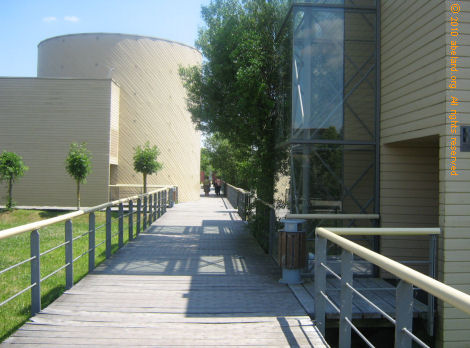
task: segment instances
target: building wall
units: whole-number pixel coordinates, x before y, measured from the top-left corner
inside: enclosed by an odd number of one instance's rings
[[[444,229],[444,238],[440,255],[440,278],[447,284],[470,294],[470,169],[470,152],[460,152],[460,128],[455,136],[451,131],[451,120],[444,116],[447,122],[440,144],[440,183],[439,187],[440,195],[440,224]],[[470,125],[470,24],[470,1],[458,1],[462,10],[458,15],[460,19],[459,28],[459,35],[456,39],[459,46],[457,50],[459,71],[454,73],[457,79],[456,89],[449,88],[450,76],[451,38],[450,34],[451,28],[449,18],[451,1],[446,1],[446,35],[447,39],[446,52],[446,98],[447,102],[446,113],[447,117],[452,110],[456,110],[457,114],[458,125]],[[470,340],[470,316],[446,305],[441,310],[441,325],[444,329],[439,338],[445,347],[468,347]],[[451,154],[450,143],[454,136],[457,142],[456,164],[458,176],[451,175]],[[458,105],[451,105],[451,96],[458,98]]]
[[[81,206],[91,206],[107,201],[108,193],[107,186],[109,175],[110,107],[111,92],[113,83],[109,80],[13,78],[0,78],[0,151],[13,151],[20,155],[30,170],[13,185],[13,197],[18,205],[64,206],[73,207],[76,203],[76,186],[74,180],[65,172],[65,159],[72,142],[85,143],[92,154],[92,171],[87,180],[87,184],[81,186]],[[0,204],[4,204],[7,188],[3,183],[0,187]]]
[[[178,74],[179,67],[200,64],[202,59],[201,54],[194,48],[170,41],[145,37],[116,34],[80,34],[55,37],[39,43],[38,62],[38,77],[112,78],[120,86],[119,125],[119,146],[118,165],[112,169],[112,179],[114,184],[142,184],[141,174],[136,174],[133,168],[133,156],[135,147],[149,141],[160,149],[159,161],[163,163],[163,169],[155,175],[148,177],[148,185],[178,185],[181,201],[194,200],[199,199],[200,141],[200,134],[196,131],[186,108],[185,91]]]
[[[470,1],[457,1],[461,6],[458,44],[459,60],[458,84],[456,89],[449,88],[450,78],[450,6],[454,1],[428,1],[382,0],[382,28],[381,65],[382,82],[381,143],[381,218],[384,226],[428,225],[437,220],[442,230],[440,238],[438,258],[438,279],[470,294],[470,277],[467,272],[470,267],[470,238],[468,234],[470,223],[470,154],[457,148],[457,177],[450,174],[451,159],[450,142],[452,137],[448,112],[456,106],[449,105],[451,95],[459,98],[458,117],[460,124],[470,124],[469,104],[470,96],[470,61],[469,36]],[[448,347],[466,347],[470,339],[470,317],[439,302],[438,345]],[[427,150],[418,146],[415,141],[434,138]],[[431,181],[436,181],[436,168],[438,168],[438,206],[435,201],[435,188]],[[416,216],[407,216],[406,210],[419,208]],[[393,202],[399,202],[402,207],[392,207]],[[399,249],[405,245],[399,243],[394,246]],[[457,144],[461,141],[456,135]]]
[[[445,33],[446,10],[444,1],[436,1],[418,0],[414,1],[398,0],[394,1],[386,0],[381,2],[382,6],[381,17],[381,140],[383,144],[441,134],[445,121],[446,62],[445,57],[446,38]]]

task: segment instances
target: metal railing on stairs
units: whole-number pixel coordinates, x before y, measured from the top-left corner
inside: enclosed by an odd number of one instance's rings
[[[395,326],[395,347],[412,347],[413,343],[422,347],[429,347],[425,342],[413,334],[412,328],[413,322],[413,308],[415,287],[420,289],[450,305],[470,315],[470,295],[455,289],[417,271],[346,239],[339,235],[364,234],[397,235],[414,235],[437,234],[441,232],[439,228],[406,229],[394,228],[390,229],[384,228],[328,228],[316,227],[315,256],[315,318],[316,324],[321,332],[325,334],[325,308],[327,301],[340,315],[339,330],[339,347],[351,347],[351,330],[354,330],[367,346],[374,347],[371,343],[352,322],[352,301],[353,295],[358,296],[372,306]],[[353,274],[352,270],[353,254],[392,274],[400,280],[396,289],[396,314],[395,318],[386,313],[372,301],[368,299],[353,286]],[[341,259],[341,270],[340,275],[329,268],[326,263],[326,244],[328,240],[342,248]],[[326,290],[326,275],[327,271],[341,281],[340,304],[335,304],[329,297]]]
[[[148,228],[151,224],[165,213],[168,207],[172,207],[177,196],[177,191],[175,187],[166,187],[144,194],[137,195],[106,203],[90,208],[80,210],[52,218],[15,227],[0,231],[0,240],[5,239],[25,233],[30,232],[30,257],[0,271],[0,275],[10,272],[22,265],[30,263],[30,285],[5,299],[0,304],[0,308],[31,289],[31,315],[33,316],[41,310],[41,283],[65,269],[65,289],[71,289],[74,284],[74,263],[88,254],[88,271],[90,272],[96,267],[95,252],[98,247],[105,244],[105,253],[106,259],[112,255],[112,239],[118,236],[118,249],[124,245],[124,218],[128,217],[128,239],[132,240]],[[45,251],[40,252],[40,229],[60,222],[65,222],[65,242],[55,246]],[[46,275],[41,277],[41,258],[46,255],[63,247],[65,251],[65,263],[57,269]],[[87,231],[77,236],[73,237],[73,219],[86,214],[89,216]],[[74,242],[88,236],[88,249],[79,255],[74,257]],[[96,227],[95,218],[95,212],[105,211],[106,219],[104,224]],[[105,228],[105,239],[99,242],[95,241],[96,231]],[[118,222],[117,232],[112,233],[113,220]],[[117,217],[112,218],[112,208],[117,208]],[[123,213],[126,204],[127,213]]]

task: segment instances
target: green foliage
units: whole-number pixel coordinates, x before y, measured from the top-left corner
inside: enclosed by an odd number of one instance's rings
[[[75,143],[70,144],[70,149],[66,159],[66,169],[67,173],[71,176],[77,181],[81,183],[86,183],[86,178],[91,172],[91,154],[86,147],[86,143],[79,144]]]
[[[259,197],[271,202],[274,188],[274,180],[282,154],[275,146],[276,123],[280,117],[276,111],[276,102],[279,98],[279,66],[282,62],[278,55],[276,36],[287,10],[287,1],[277,0],[270,1],[260,0],[217,0],[202,9],[202,15],[207,27],[201,29],[196,44],[206,59],[201,67],[181,68],[180,73],[188,93],[188,107],[198,129],[210,134],[217,133],[218,150],[214,153],[222,159],[212,158],[215,170],[221,169],[220,161],[233,162],[223,167],[224,180],[237,184],[236,178],[245,177],[246,183],[242,187],[256,191]]]
[[[216,173],[226,181],[238,187],[254,187],[255,179],[258,173],[254,170],[258,167],[253,163],[254,159],[249,147],[232,144],[229,140],[225,138],[219,133],[215,133],[206,138],[204,151],[209,155],[210,162]]]
[[[0,181],[8,182],[8,194],[6,207],[9,210],[13,208],[15,204],[12,198],[12,190],[13,182],[18,178],[23,176],[25,172],[29,169],[23,162],[22,158],[17,154],[13,152],[4,151],[0,156]]]
[[[214,167],[212,166],[212,162],[211,153],[208,149],[204,148],[201,148],[200,168],[200,170],[204,172],[207,175],[212,172],[214,171]]]
[[[66,172],[76,180],[77,188],[77,209],[81,208],[80,207],[80,183],[86,183],[86,178],[91,172],[91,154],[86,147],[86,143],[78,144],[73,142],[70,146],[69,152],[66,158]]]
[[[147,176],[155,173],[159,171],[163,166],[160,162],[157,161],[157,157],[161,153],[156,145],[152,146],[151,147],[149,141],[147,141],[144,146],[138,146],[134,149],[135,151],[133,159],[134,159],[134,169],[138,172],[143,173],[143,180],[144,192],[147,192],[147,188],[146,181]]]

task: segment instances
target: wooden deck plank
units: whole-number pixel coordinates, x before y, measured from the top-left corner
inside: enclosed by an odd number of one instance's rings
[[[120,250],[112,257],[24,325],[1,345],[30,346],[34,345],[61,346],[203,346],[328,347],[290,289],[279,282],[280,268],[263,252],[225,199],[209,197],[197,202],[178,204],[136,239]]]

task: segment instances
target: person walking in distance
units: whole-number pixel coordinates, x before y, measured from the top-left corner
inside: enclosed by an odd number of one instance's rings
[[[220,178],[216,178],[215,183],[215,192],[217,196],[220,196],[221,185],[222,183]]]

